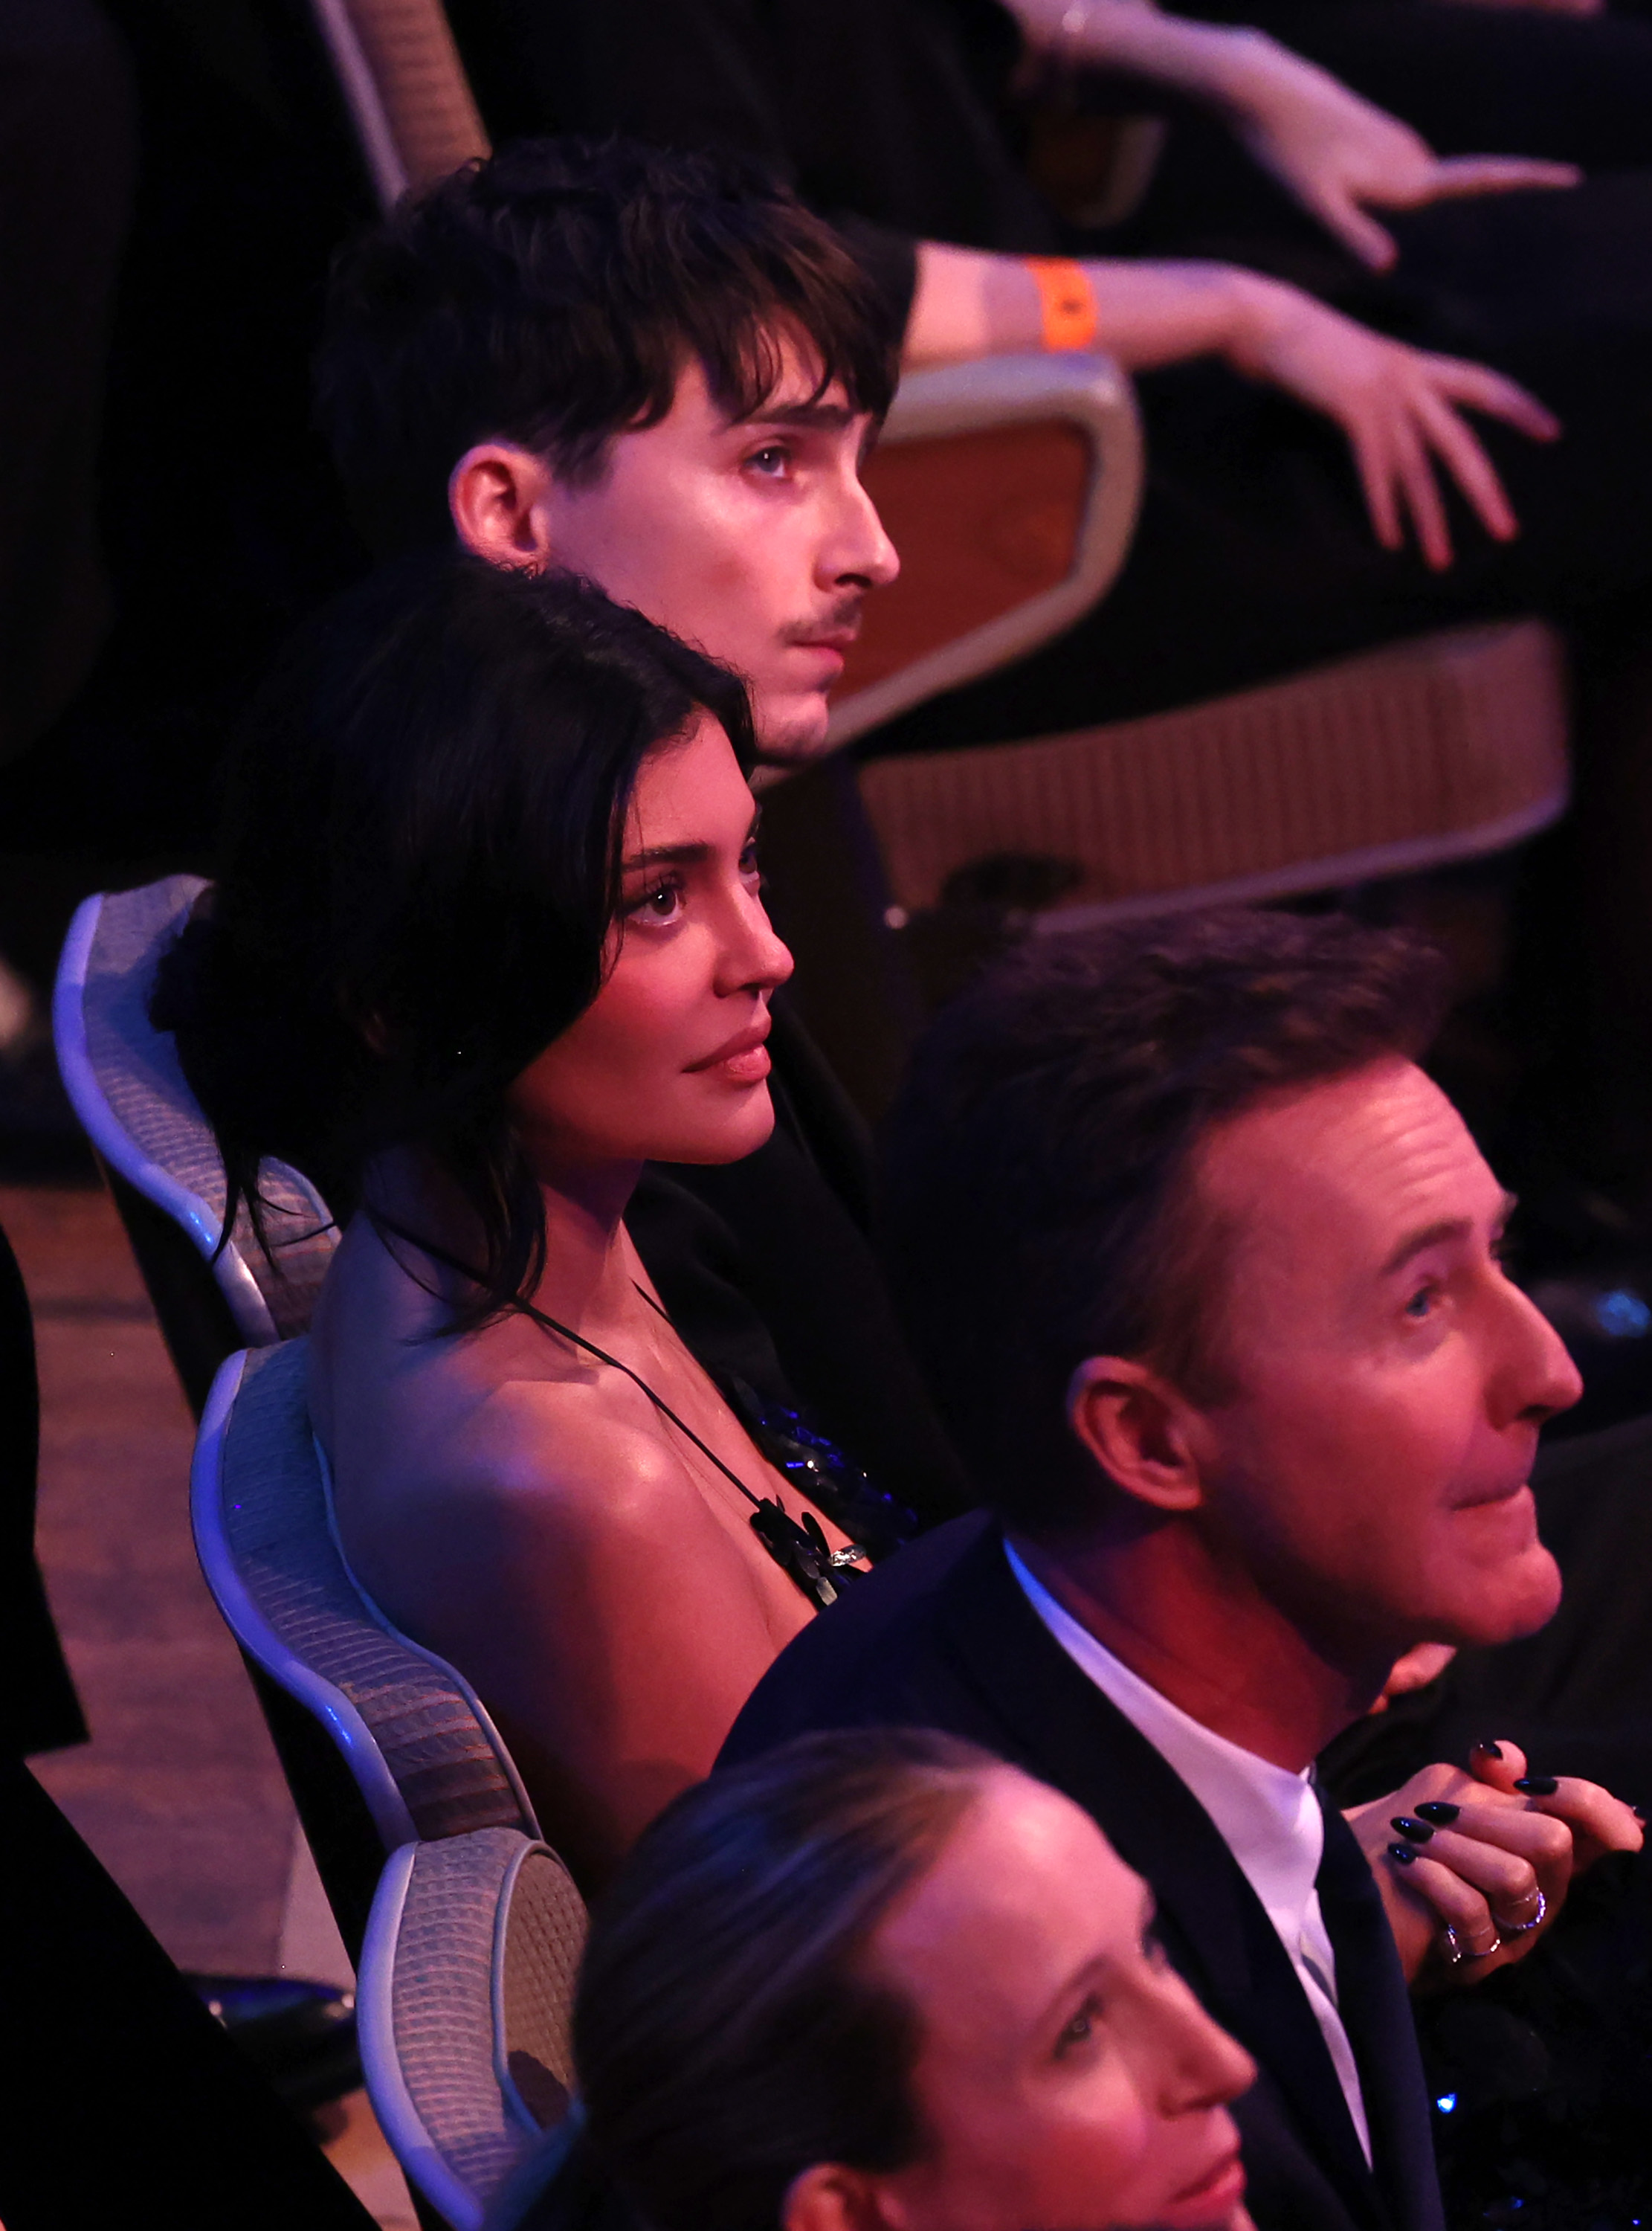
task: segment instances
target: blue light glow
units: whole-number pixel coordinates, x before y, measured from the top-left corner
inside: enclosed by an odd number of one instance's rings
[[[1640,1338],[1652,1329],[1652,1308],[1637,1294],[1623,1288],[1607,1291],[1596,1303],[1595,1316],[1603,1331],[1613,1338]]]
[[[1457,2105],[1457,2095],[1454,2092],[1449,2092],[1436,2097],[1434,2103],[1436,2111],[1442,2115],[1448,2115],[1455,2111]]]

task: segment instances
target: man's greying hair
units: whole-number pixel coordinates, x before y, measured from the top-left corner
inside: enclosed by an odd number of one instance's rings
[[[794,333],[815,357],[820,392],[841,380],[855,409],[882,417],[894,390],[899,341],[870,285],[836,234],[752,159],[729,153],[668,152],[624,140],[563,138],[518,142],[412,196],[340,254],[332,275],[326,323],[316,364],[317,411],[361,528],[382,552],[448,536],[447,484],[455,463],[478,440],[503,438],[545,456],[573,482],[598,477],[613,436],[658,423],[670,410],[685,364],[698,359],[715,398],[736,421],[752,417],[775,389],[782,368],[778,341]]]
[[[886,1164],[887,1243],[907,1324],[955,1439],[990,1502],[1029,1531],[1061,1528],[1093,1507],[1097,1475],[1065,1423],[1066,1391],[1077,1364],[1099,1354],[1150,1359],[1196,1396],[1220,1371],[1212,1322],[1222,1252],[1191,1197],[1191,1164],[1203,1135],[1275,1090],[1338,1078],[1386,1056],[1419,1057],[1438,1028],[1446,993],[1443,956],[1412,933],[1369,928],[1346,918],[1223,909],[1107,930],[1032,938],[952,1006],[921,1044],[889,1128]]]

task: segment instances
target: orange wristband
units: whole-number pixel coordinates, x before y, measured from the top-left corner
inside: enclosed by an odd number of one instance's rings
[[[1074,261],[1050,258],[1027,258],[1026,267],[1038,287],[1042,304],[1043,346],[1050,352],[1083,350],[1094,345],[1098,327],[1098,316],[1092,284],[1081,265]]]

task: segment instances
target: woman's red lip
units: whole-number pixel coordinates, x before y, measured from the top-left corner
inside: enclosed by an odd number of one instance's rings
[[[710,1055],[687,1065],[689,1073],[697,1073],[714,1067],[725,1062],[752,1051],[765,1044],[771,1026],[766,1016],[762,1022],[737,1035]]]

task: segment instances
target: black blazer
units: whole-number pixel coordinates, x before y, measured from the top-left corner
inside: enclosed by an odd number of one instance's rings
[[[1066,1792],[1092,1814],[1124,1859],[1152,1885],[1165,1950],[1207,2008],[1257,2059],[1259,2080],[1236,2108],[1249,2178],[1249,2207],[1262,2231],[1442,2231],[1426,2093],[1404,1978],[1371,1871],[1339,1814],[1327,1809],[1326,1853],[1317,1886],[1337,1959],[1340,2008],[1358,2062],[1377,2166],[1368,2170],[1320,2030],[1271,1923],[1208,1815],[1166,1762],[1064,1653],[1036,1615],[1008,1568],[997,1525],[971,1513],[899,1552],[797,1637],[759,1685],[731,1733],[722,1762],[749,1758],[807,1729],[909,1723],[942,1728],[979,1743]]]

